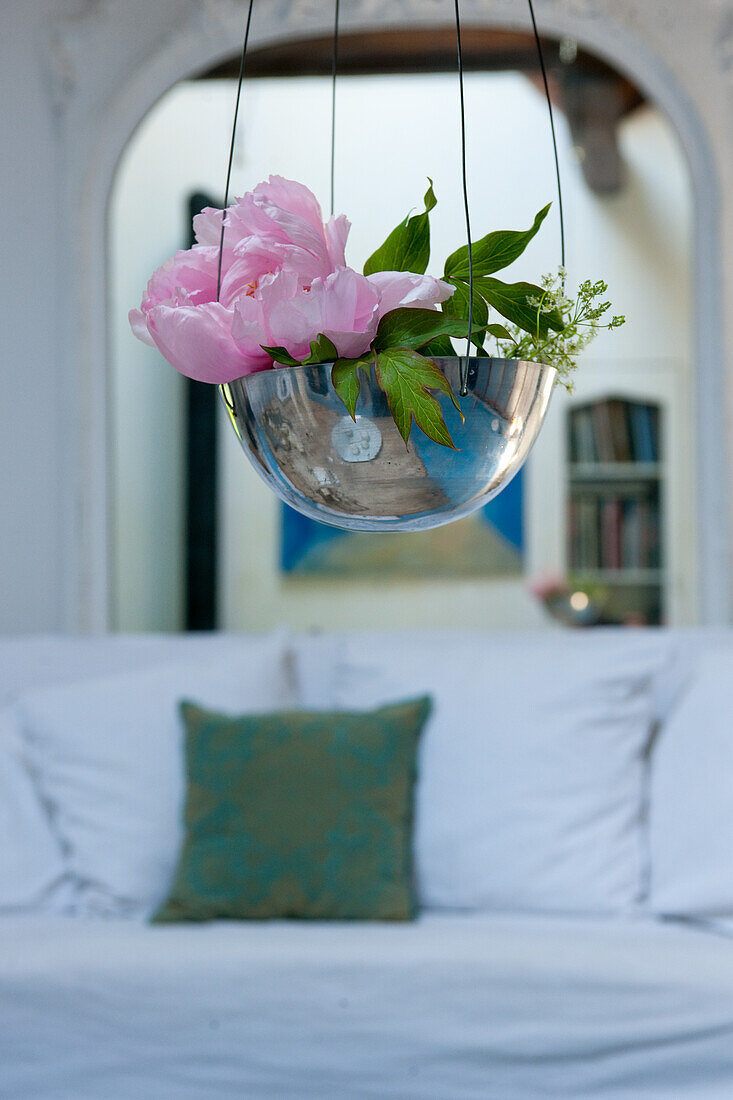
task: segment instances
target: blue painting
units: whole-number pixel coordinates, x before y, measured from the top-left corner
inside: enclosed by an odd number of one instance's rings
[[[414,576],[438,578],[477,576],[492,577],[521,575],[523,571],[524,528],[523,519],[523,474],[521,470],[495,499],[472,515],[453,524],[423,532],[347,532],[313,521],[283,504],[281,532],[281,569],[285,575],[318,575],[326,577]]]

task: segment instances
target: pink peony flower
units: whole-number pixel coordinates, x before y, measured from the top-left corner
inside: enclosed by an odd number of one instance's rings
[[[262,345],[284,347],[296,360],[308,357],[311,342],[320,334],[327,336],[334,344],[340,356],[355,357],[366,351],[374,338],[379,320],[379,294],[367,279],[351,269],[344,267],[324,278],[315,279],[309,286],[304,286],[293,272],[284,269],[275,275],[266,276],[253,294],[243,296],[236,302],[233,329],[234,339],[241,352],[251,360],[254,370],[262,363]]]
[[[208,207],[193,220],[197,242],[192,249],[180,251],[153,274],[139,308],[128,315],[135,336],[157,347],[170,364],[185,375],[203,381],[218,384],[276,365],[260,345],[284,346],[295,359],[307,358],[311,342],[321,333],[330,338],[342,357],[356,357],[369,347],[381,316],[400,305],[433,308],[453,293],[451,285],[428,276],[386,271],[365,278],[345,265],[345,246],[350,224],[344,216],[332,217],[325,225],[317,199],[305,186],[274,175],[227,208],[220,296],[216,299],[222,212]]]

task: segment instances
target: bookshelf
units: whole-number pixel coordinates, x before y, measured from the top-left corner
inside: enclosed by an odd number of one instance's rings
[[[567,409],[567,561],[569,578],[579,586],[592,586],[602,591],[605,614],[610,620],[658,624],[665,621],[666,558],[664,510],[665,482],[663,409],[659,402],[609,395]]]
[[[696,533],[698,501],[695,453],[695,396],[687,360],[673,358],[636,358],[609,360],[588,358],[580,365],[572,394],[556,386],[544,425],[527,464],[525,482],[526,572],[529,579],[549,575],[575,579],[601,587],[608,595],[614,617],[626,620],[635,616],[673,626],[695,625],[699,615],[698,568]],[[653,567],[617,570],[585,564],[582,577],[571,561],[570,502],[592,489],[597,497],[623,496],[627,488],[657,495],[659,506],[659,562]],[[603,461],[601,453],[589,452],[585,427],[586,448],[573,443],[572,430],[575,412],[593,409],[609,399],[653,407],[657,417],[657,458],[641,460],[629,449],[626,460]]]

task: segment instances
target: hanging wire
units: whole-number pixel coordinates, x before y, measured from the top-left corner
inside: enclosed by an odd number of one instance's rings
[[[462,182],[469,267],[469,298],[466,354],[462,365],[460,394],[466,396],[473,319],[473,266],[471,220],[468,194],[464,76],[460,9],[459,0],[454,0],[460,104]],[[254,4],[254,0],[249,0],[247,18],[241,55],[227,171],[219,248],[217,279],[217,303],[220,299],[226,219],[236,138],[236,132]],[[532,0],[528,0],[528,4],[547,103],[552,139],[557,185],[561,243],[561,264],[564,271],[566,261],[564,215],[561,178],[554,117],[544,57]],[[332,66],[331,139],[330,191],[330,209],[333,216],[335,207],[335,147],[336,125],[336,90],[338,67],[340,0],[335,0]]]
[[[561,264],[563,271],[563,283],[566,258],[565,251],[565,235],[562,188],[553,109],[551,99],[545,63],[532,0],[528,0],[530,14],[547,103],[551,131],[556,174],[561,243]]]
[[[460,105],[461,149],[462,182],[469,268],[469,292],[467,342],[466,354],[460,368],[460,396],[466,396],[473,323],[473,265],[471,223],[468,194],[467,173],[465,106],[463,62],[459,0],[454,0]]]
[[[222,216],[218,263],[217,282],[217,303],[220,299],[224,243],[227,210],[236,137],[237,124],[245,67],[245,63],[249,39],[254,0],[249,0],[248,12],[241,55],[236,98],[226,179],[224,203],[222,211]]]
[[[332,67],[331,123],[331,149],[330,172],[330,213],[333,218],[335,210],[335,149],[336,127],[336,91],[338,67],[339,30],[340,10],[340,0],[335,0],[333,40]]]

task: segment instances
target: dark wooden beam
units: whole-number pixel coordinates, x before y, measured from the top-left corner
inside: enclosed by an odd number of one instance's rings
[[[409,27],[341,34],[339,48],[339,70],[342,75],[361,75],[410,72],[454,72],[456,67],[455,30],[448,26],[441,28]],[[463,32],[464,67],[469,71],[518,71],[530,74],[540,71],[534,39],[530,34],[467,26]],[[249,78],[330,75],[332,60],[332,39],[329,35],[308,38],[288,39],[249,52],[246,73]],[[599,58],[582,50],[573,49],[571,66],[578,72],[620,76]],[[569,65],[560,56],[567,55],[567,45],[554,38],[543,38],[543,48],[550,71]],[[231,58],[198,75],[200,79],[236,78],[240,57],[234,53]]]
[[[631,82],[594,55],[576,48],[573,43],[546,37],[542,43],[556,109],[565,111],[587,184],[599,195],[617,192],[623,184],[623,172],[616,131],[621,120],[644,102],[644,97]],[[341,76],[405,73],[456,72],[455,30],[450,26],[439,28],[415,27],[342,34],[339,47],[339,71]],[[534,38],[530,34],[467,26],[463,33],[464,66],[468,72],[516,71],[525,74],[539,89],[543,88]],[[332,40],[331,35],[300,39],[289,39],[251,51],[247,58],[247,78],[313,76],[325,76],[331,74]],[[199,79],[237,78],[239,57],[233,57],[199,75]]]
[[[567,119],[573,142],[587,186],[597,195],[609,195],[617,193],[622,189],[624,181],[624,167],[619,147],[618,136],[619,123],[628,109],[628,100],[622,83],[613,76],[569,73],[560,77],[560,100]]]

